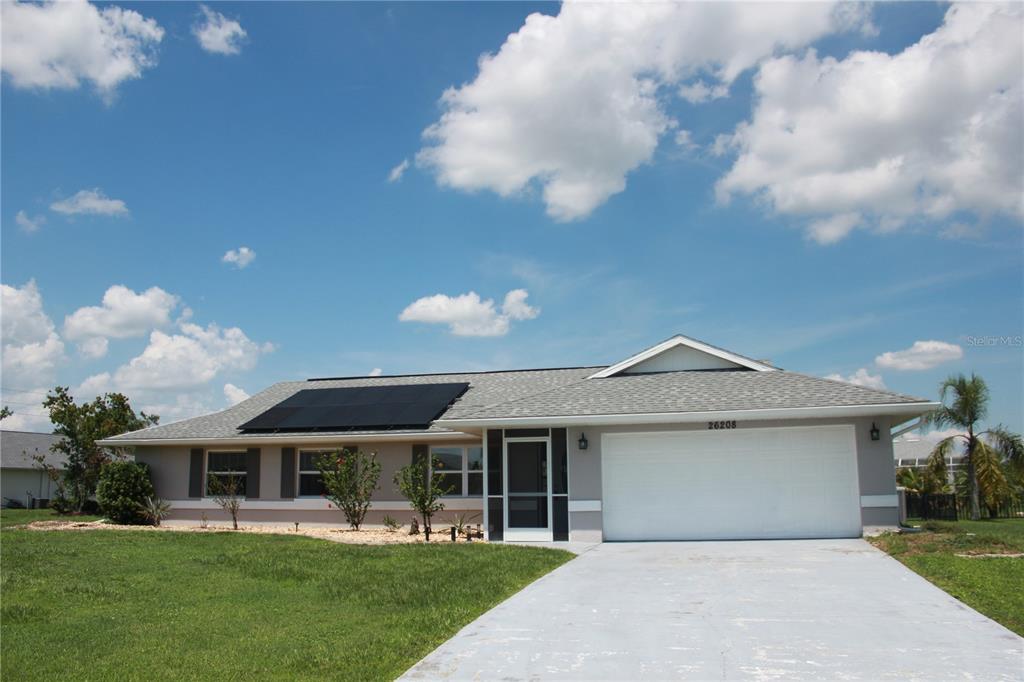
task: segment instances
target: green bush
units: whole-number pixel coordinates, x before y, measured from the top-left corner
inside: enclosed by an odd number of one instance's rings
[[[124,524],[139,524],[147,521],[139,508],[145,506],[147,499],[155,495],[148,466],[143,464],[129,461],[113,461],[104,465],[100,473],[96,496],[101,512],[111,521]]]

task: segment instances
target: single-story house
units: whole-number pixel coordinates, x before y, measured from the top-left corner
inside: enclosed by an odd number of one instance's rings
[[[66,459],[62,454],[51,452],[51,447],[59,440],[58,436],[52,434],[5,430],[0,432],[0,496],[5,507],[13,500],[19,502],[28,508],[47,505],[49,500],[56,492],[56,485],[44,471],[34,457],[40,455],[46,464],[62,469],[66,466]]]
[[[861,536],[863,526],[896,525],[898,518],[891,429],[936,407],[927,400],[791,372],[684,336],[676,336],[613,365],[447,374],[312,379],[279,383],[224,411],[116,436],[101,443],[111,446],[132,446],[137,460],[150,465],[157,494],[172,503],[174,518],[223,518],[207,492],[208,476],[232,472],[245,479],[246,498],[240,517],[251,522],[343,523],[340,512],[330,508],[313,462],[319,452],[356,448],[377,453],[383,472],[366,522],[379,525],[387,514],[406,522],[414,515],[391,481],[395,472],[422,452],[436,456],[453,491],[438,521],[456,512],[477,513],[491,541],[581,541],[834,537]]]

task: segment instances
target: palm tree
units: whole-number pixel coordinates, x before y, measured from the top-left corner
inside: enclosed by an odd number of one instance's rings
[[[989,504],[996,503],[996,498],[1005,496],[1011,489],[1011,478],[1019,479],[1024,471],[1024,443],[1019,435],[1011,432],[1000,425],[981,431],[977,431],[988,412],[989,391],[983,379],[973,374],[968,378],[962,374],[949,377],[940,384],[940,400],[944,405],[925,417],[924,422],[937,427],[954,427],[965,431],[947,437],[937,443],[929,459],[929,468],[945,477],[946,461],[955,443],[963,441],[965,448],[965,457],[967,465],[967,482],[972,520],[980,520],[981,492],[983,487]]]
[[[912,468],[905,467],[898,470],[896,474],[897,484],[910,492],[919,494],[936,494],[945,492],[948,487],[945,477],[940,477],[935,474],[930,467]]]

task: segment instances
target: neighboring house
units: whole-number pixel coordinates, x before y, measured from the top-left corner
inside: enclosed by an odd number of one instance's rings
[[[51,446],[58,441],[59,437],[52,434],[2,430],[0,434],[0,495],[3,499],[3,506],[8,506],[8,500],[15,500],[30,508],[34,506],[33,500],[40,500],[44,506],[56,491],[56,484],[52,482],[33,457],[42,454],[45,462],[62,470],[66,463],[65,456],[51,452]]]
[[[921,468],[927,466],[929,458],[936,444],[930,441],[918,439],[896,439],[893,443],[894,464],[896,469],[905,468]],[[965,468],[966,464],[964,455],[958,453],[947,456],[947,470],[949,482],[953,483],[958,472]]]
[[[254,522],[342,523],[341,513],[329,507],[313,462],[318,452],[349,448],[377,452],[383,474],[366,523],[379,524],[387,513],[406,522],[413,514],[391,481],[395,472],[421,452],[436,456],[455,491],[438,521],[457,511],[478,512],[491,540],[642,540],[747,538],[852,537],[861,535],[863,525],[896,525],[898,518],[890,429],[937,407],[927,400],[789,372],[680,335],[611,366],[403,376],[314,379],[279,383],[225,411],[117,436],[101,442],[110,446],[134,446],[136,459],[150,465],[158,495],[172,502],[174,518],[221,517],[206,491],[208,476],[233,472],[245,479],[246,495],[241,518]]]

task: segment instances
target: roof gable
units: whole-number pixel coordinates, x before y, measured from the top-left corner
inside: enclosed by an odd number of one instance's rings
[[[682,335],[677,335],[669,339],[594,374],[589,378],[605,378],[622,374],[630,374],[700,370],[743,369],[758,371],[777,371],[777,369],[765,363],[754,360]]]

